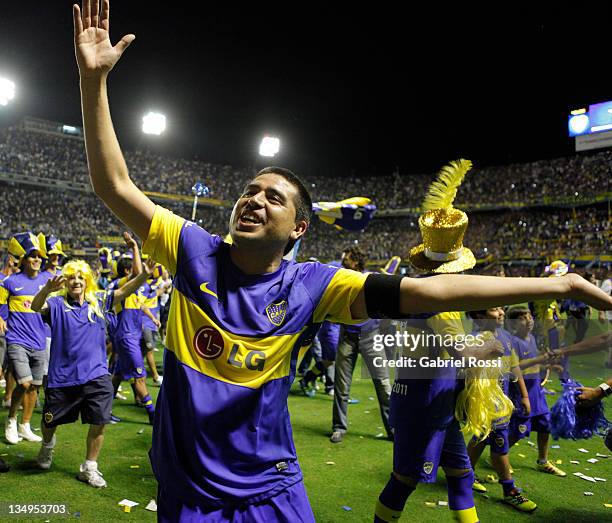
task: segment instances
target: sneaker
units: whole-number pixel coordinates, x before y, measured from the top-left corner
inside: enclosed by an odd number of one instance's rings
[[[303,378],[298,381],[301,390],[304,394],[305,396],[310,398],[314,398],[316,394],[316,391],[308,386],[305,380]]]
[[[487,489],[485,485],[481,483],[479,479],[475,478],[473,483],[472,488],[475,492],[483,493],[487,493]]]
[[[110,422],[111,424],[115,424],[121,422],[121,419],[119,417],[115,416],[111,413]]]
[[[331,389],[326,391],[326,394],[331,397],[334,397],[334,389]]]
[[[8,418],[5,429],[5,437],[6,441],[10,444],[16,444],[24,438],[19,436],[17,426],[17,420],[14,418]]]
[[[93,487],[98,488],[103,488],[107,486],[107,482],[103,479],[103,475],[97,468],[97,466],[90,467],[86,467],[86,464],[81,464],[79,474],[77,475],[77,479],[86,483]]]
[[[563,471],[554,465],[549,461],[545,463],[537,463],[537,470],[543,472],[557,476],[561,477],[565,477],[567,474]]]
[[[504,497],[504,502],[510,505],[514,508],[520,511],[529,513],[534,511],[538,507],[535,503],[524,496],[519,489],[514,489],[510,495]]]
[[[55,434],[51,442],[47,445],[43,442],[39,451],[37,458],[37,464],[39,468],[46,470],[50,469],[52,463],[53,455],[53,450],[55,446],[56,440]]]
[[[161,386],[161,385],[163,381],[163,376],[158,376],[157,379],[153,379],[153,385],[156,386]]]
[[[18,435],[27,441],[36,442],[41,442],[43,438],[33,433],[28,422],[25,424],[18,424]]]
[[[332,436],[331,434],[330,441],[333,443],[338,443],[342,442],[344,434],[342,431],[333,431]]]
[[[117,392],[115,396],[115,399],[122,400],[127,400],[127,397],[119,392]]]

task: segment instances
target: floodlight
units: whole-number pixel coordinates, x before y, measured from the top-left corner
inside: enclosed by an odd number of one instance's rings
[[[15,96],[15,84],[11,81],[5,78],[0,78],[0,105],[6,106],[10,100],[12,100]]]
[[[166,116],[160,113],[150,112],[143,117],[142,131],[146,134],[160,135],[165,131],[166,127]]]
[[[589,117],[585,114],[576,115],[572,116],[569,120],[569,124],[570,132],[575,135],[582,134],[587,131],[590,123]]]
[[[280,146],[280,142],[279,138],[266,136],[262,140],[259,149],[259,155],[267,157],[273,157],[279,152]]]

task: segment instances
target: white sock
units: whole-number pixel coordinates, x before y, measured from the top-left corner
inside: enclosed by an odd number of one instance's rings
[[[84,464],[84,468],[87,469],[97,469],[97,463],[96,461],[86,460]]]

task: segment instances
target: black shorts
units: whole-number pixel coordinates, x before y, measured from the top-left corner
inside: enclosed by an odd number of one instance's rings
[[[50,428],[77,421],[80,412],[82,424],[104,425],[110,423],[112,405],[114,393],[110,375],[106,374],[81,385],[45,389],[45,401],[43,411],[43,420],[45,427]]]

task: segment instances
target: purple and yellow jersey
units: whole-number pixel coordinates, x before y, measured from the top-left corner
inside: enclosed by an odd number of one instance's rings
[[[509,392],[509,384],[511,369],[519,365],[519,359],[515,347],[515,340],[516,338],[503,328],[497,328],[494,333],[496,340],[502,344],[504,352],[501,358],[504,372],[504,377],[502,381],[502,390],[507,396]]]
[[[457,368],[452,366],[433,369],[398,369],[395,383],[392,389],[390,408],[390,423],[395,427],[419,424],[423,427],[447,427],[454,419]],[[441,358],[446,359],[451,357],[445,347],[431,339],[431,334],[441,340],[463,339],[465,333],[459,312],[444,312],[436,314],[414,314],[403,318],[398,329],[403,338],[404,332],[416,342],[402,345],[402,356],[418,361],[422,358]]]
[[[7,277],[0,285],[0,304],[8,314],[6,339],[8,344],[18,344],[33,350],[45,350],[45,328],[41,315],[31,310],[30,306],[33,299],[49,278],[44,272],[33,278],[28,277],[25,273],[21,272]]]
[[[535,321],[534,329],[538,342],[548,349],[552,350],[556,350],[564,345],[565,330],[561,316],[560,308],[556,300],[541,300],[529,304]]]
[[[159,299],[157,295],[157,286],[152,283],[147,281],[141,286],[142,294],[145,299],[143,304],[158,320],[160,317],[160,312]],[[142,312],[143,328],[153,331],[157,331],[158,329],[151,319]]]
[[[3,288],[2,282],[9,276],[0,271],[0,317],[6,322],[8,319],[8,298],[7,291]]]
[[[117,322],[114,331],[114,340],[131,339],[139,340],[142,334],[142,321],[143,315],[141,308],[145,301],[142,285],[137,291],[131,294],[119,303],[114,303],[114,311],[116,314]],[[129,277],[123,277],[117,283],[116,288],[120,288],[128,282]]]
[[[535,416],[549,412],[541,382],[540,371],[540,365],[533,365],[522,370],[523,377],[530,401],[531,407],[531,416]],[[538,353],[536,341],[533,335],[529,334],[527,340],[513,335],[513,346],[520,361],[537,357]],[[516,404],[520,399],[520,391],[517,398],[513,398]],[[517,394],[518,388],[513,387],[514,393]]]
[[[81,385],[109,373],[106,361],[105,322],[104,318],[96,315],[87,302],[81,305],[60,295],[47,299],[48,309],[44,316],[51,329],[51,345],[48,375],[48,387],[63,387]],[[104,315],[105,303],[99,301],[100,312]]]
[[[255,502],[273,495],[302,479],[292,438],[287,401],[299,354],[309,347],[321,323],[326,320],[344,323],[352,321],[350,306],[363,287],[366,276],[360,273],[318,263],[300,263],[284,260],[276,271],[260,275],[245,275],[231,261],[230,246],[220,238],[158,206],[142,251],[163,264],[175,276],[167,329],[163,384],[158,397],[151,453],[152,466],[160,486],[178,499],[195,504],[219,506],[229,503]]]

